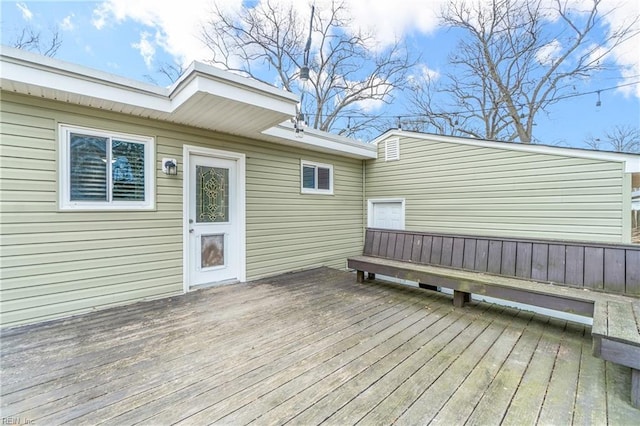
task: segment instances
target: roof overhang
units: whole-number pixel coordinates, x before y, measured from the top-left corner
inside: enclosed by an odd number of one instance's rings
[[[375,139],[371,144],[376,145],[382,141],[392,137],[403,137],[420,139],[438,142],[453,143],[472,146],[487,147],[517,151],[556,155],[578,158],[592,159],[625,163],[625,172],[630,173],[640,173],[640,155],[637,154],[590,150],[578,148],[569,148],[545,145],[529,144],[525,144],[514,142],[506,142],[494,141],[430,134],[400,130],[389,130]]]
[[[296,132],[294,126],[289,120],[264,131],[261,139],[291,146],[299,147],[315,151],[339,155],[352,158],[361,159],[372,159],[377,158],[377,149],[375,145],[361,142],[345,137],[310,128],[306,128],[301,132]]]
[[[177,123],[234,135],[256,138],[265,130],[295,115],[298,96],[254,80],[223,71],[195,61],[171,87],[164,88],[140,82],[13,48],[2,46],[0,53],[0,89],[13,92],[141,117]]]

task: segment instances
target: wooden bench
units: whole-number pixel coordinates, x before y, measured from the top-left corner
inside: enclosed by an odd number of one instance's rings
[[[503,239],[372,229],[366,229],[364,256],[348,258],[348,267],[356,270],[358,282],[364,282],[366,272],[371,280],[378,274],[418,282],[420,286],[432,289],[442,287],[453,290],[453,304],[460,308],[475,294],[508,300],[593,318],[593,355],[632,369],[631,403],[640,409],[640,299],[628,296],[640,293],[640,246],[566,243],[556,241]],[[584,277],[587,271],[601,269],[601,284],[595,288],[583,286],[585,282],[592,282],[592,277]],[[576,265],[567,263],[568,252],[572,262],[578,262],[583,268],[581,285],[564,282],[568,276],[574,283]],[[564,248],[561,274],[556,259],[549,258],[552,252],[560,255],[557,245]],[[546,261],[535,260],[535,250],[547,253]],[[558,278],[562,280],[535,279],[531,275]],[[519,244],[524,244],[524,249],[519,250]],[[588,269],[584,263],[591,262]]]
[[[596,302],[592,328],[593,350],[594,356],[631,368],[631,402],[635,407],[640,408],[640,333],[640,301],[636,300],[629,302],[609,300]]]

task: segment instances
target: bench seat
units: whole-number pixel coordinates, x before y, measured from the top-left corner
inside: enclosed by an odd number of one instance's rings
[[[358,256],[347,259],[348,267],[358,271],[358,281],[363,282],[365,272],[384,275],[418,282],[429,285],[448,288],[454,290],[454,298],[456,293],[471,293],[523,303],[588,317],[592,317],[594,312],[594,300],[604,297],[602,293],[546,283],[541,283],[528,280],[437,266],[418,264],[370,256]]]
[[[631,386],[631,398],[633,406],[640,407],[640,300],[626,301],[607,300],[596,302],[595,307],[592,330],[594,356],[631,368],[632,373]]]

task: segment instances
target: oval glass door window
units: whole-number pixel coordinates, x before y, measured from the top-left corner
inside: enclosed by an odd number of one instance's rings
[[[201,269],[225,265],[224,248],[224,234],[210,234],[208,235],[201,235]]]

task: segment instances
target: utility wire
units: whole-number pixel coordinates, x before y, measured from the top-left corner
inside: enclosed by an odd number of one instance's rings
[[[640,81],[633,82],[622,84],[601,89],[591,91],[576,93],[572,93],[552,98],[545,102],[553,102],[562,100],[572,98],[596,94],[621,88],[640,84]],[[379,119],[395,119],[399,118],[403,119],[418,118],[423,117],[427,114],[401,114],[400,117],[397,113],[392,115],[385,115],[375,116]],[[462,110],[460,111],[452,111],[448,112],[439,110],[438,115],[460,115],[466,113],[474,113],[484,111],[482,110]],[[354,112],[352,112],[345,114],[339,114],[337,117],[341,118],[352,119],[358,118],[358,114]],[[328,117],[330,115],[318,114],[319,117],[324,118]],[[527,106],[527,104],[518,104],[517,107],[521,108]],[[496,108],[486,108],[489,109],[498,109]]]

